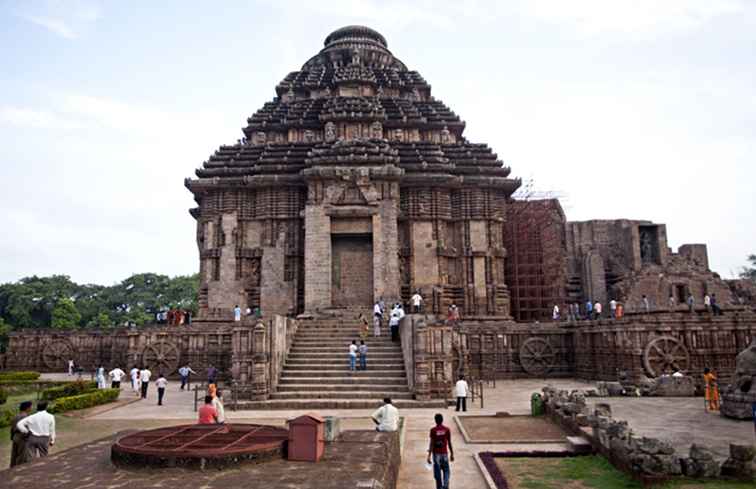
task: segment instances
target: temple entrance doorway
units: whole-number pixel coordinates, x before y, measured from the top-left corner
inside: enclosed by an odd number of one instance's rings
[[[372,305],[373,299],[373,257],[372,234],[361,235],[350,234],[348,235],[332,235],[332,305],[336,307],[359,307]]]

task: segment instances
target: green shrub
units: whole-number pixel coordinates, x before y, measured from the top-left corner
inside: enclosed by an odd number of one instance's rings
[[[5,404],[7,400],[8,396],[7,390],[0,388],[0,405]]]
[[[0,428],[4,428],[10,426],[11,422],[13,418],[16,414],[16,409],[6,409],[4,410],[0,410]]]
[[[97,390],[79,395],[67,397],[61,397],[56,399],[48,411],[52,413],[60,413],[68,411],[88,408],[115,401],[119,397],[120,389],[97,389]]]
[[[75,396],[93,391],[98,387],[95,381],[75,381],[62,386],[49,388],[42,391],[40,396],[42,400],[51,401],[59,398]]]
[[[27,381],[33,381],[39,379],[41,373],[30,371],[14,371],[12,372],[4,372],[0,373],[0,382]]]

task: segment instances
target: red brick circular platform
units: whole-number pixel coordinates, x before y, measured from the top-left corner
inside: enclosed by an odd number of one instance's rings
[[[231,465],[235,466],[241,463],[257,463],[283,457],[285,453],[285,445],[288,439],[288,432],[285,428],[251,424],[228,424],[224,425],[181,425],[131,433],[117,440],[111,447],[111,461],[121,467],[145,468],[154,467],[221,468]]]

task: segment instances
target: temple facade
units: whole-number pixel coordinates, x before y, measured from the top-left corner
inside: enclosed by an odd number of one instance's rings
[[[430,312],[441,312],[454,303],[468,316],[509,317],[509,295],[505,282],[505,220],[507,201],[520,184],[487,145],[469,142],[463,135],[465,123],[431,93],[430,85],[391,53],[383,36],[368,27],[351,26],[336,30],[325,39],[324,48],[276,87],[276,97],[247,120],[243,141],[217,150],[186,184],[199,206],[191,211],[196,220],[201,274],[200,317],[226,317],[234,307],[260,307],[265,314],[316,313],[330,308],[369,307],[375,300],[405,301],[419,289]]]

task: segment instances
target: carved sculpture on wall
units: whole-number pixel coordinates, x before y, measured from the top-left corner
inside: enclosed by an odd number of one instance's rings
[[[157,372],[161,372],[165,375],[169,375],[175,372],[179,366],[179,348],[174,344],[164,340],[160,340],[145,347],[141,354],[141,358],[142,364]]]
[[[653,378],[665,374],[671,374],[677,370],[682,372],[688,370],[690,363],[690,355],[686,347],[678,338],[666,335],[655,338],[648,342],[643,351],[643,364],[648,375]]]
[[[64,370],[68,368],[68,360],[76,360],[76,351],[73,345],[70,341],[63,339],[57,339],[48,343],[43,347],[42,356],[42,361],[45,367],[56,370]]]
[[[261,131],[255,133],[254,140],[254,144],[265,144],[266,142],[267,137],[265,132]]]
[[[376,121],[371,124],[370,129],[370,137],[373,139],[382,139],[383,135],[383,128],[381,123],[377,121]]]
[[[519,356],[522,367],[525,372],[534,375],[543,375],[547,373],[555,366],[556,360],[556,353],[554,349],[546,339],[539,337],[530,337],[522,345],[519,352]]]
[[[314,132],[311,130],[305,130],[304,133],[304,141],[307,142],[312,142],[315,138]]]
[[[335,125],[334,123],[329,121],[325,125],[324,132],[325,136],[325,140],[328,142],[332,142],[336,140],[336,130]]]
[[[452,144],[450,132],[446,126],[445,125],[441,131],[441,143],[444,144]]]
[[[393,139],[396,141],[403,141],[404,137],[404,133],[402,128],[398,128],[396,130],[395,128],[393,135]]]

